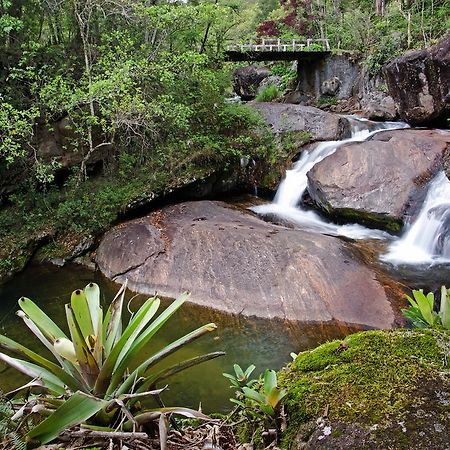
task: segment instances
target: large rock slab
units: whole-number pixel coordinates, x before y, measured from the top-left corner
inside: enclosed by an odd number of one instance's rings
[[[450,116],[450,33],[447,37],[432,47],[408,53],[393,60],[384,67],[384,73],[390,94],[394,99],[398,106],[400,116],[405,120],[414,125],[423,124],[439,121],[443,122]]]
[[[355,246],[333,237],[289,229],[262,221],[254,215],[232,208],[221,202],[201,201],[168,206],[145,217],[117,226],[105,235],[97,251],[97,262],[101,271],[111,279],[122,283],[127,277],[129,287],[137,292],[152,294],[156,291],[163,296],[175,297],[185,290],[192,291],[191,302],[235,314],[312,322],[337,321],[369,327],[389,328],[395,321],[394,309],[389,298],[399,296],[395,282],[388,288],[389,282],[362,263]]]
[[[321,141],[338,140],[350,137],[351,132],[349,123],[346,118],[326,112],[314,107],[298,105],[287,103],[275,103],[253,102],[249,105],[260,113],[276,135],[301,133],[308,132],[312,140]]]
[[[378,133],[369,141],[344,145],[338,148],[336,152],[315,165],[308,175],[308,192],[316,204],[329,214],[342,216],[364,223],[371,223],[394,231],[398,229],[407,214],[412,214],[418,205],[413,199],[434,173],[442,167],[449,148],[450,140],[450,132],[435,130],[409,130],[394,130]]]

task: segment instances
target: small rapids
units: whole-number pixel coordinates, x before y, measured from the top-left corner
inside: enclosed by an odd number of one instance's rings
[[[430,265],[450,263],[450,182],[444,172],[439,172],[430,183],[426,198],[416,219],[410,224],[405,227],[404,234],[402,238],[392,243],[386,255],[382,256],[382,260],[396,265],[419,264],[426,264]]]
[[[292,169],[288,170],[276,193],[273,203],[255,206],[250,209],[259,215],[273,215],[294,224],[300,228],[314,232],[348,237],[354,239],[382,239],[387,238],[389,234],[379,230],[370,229],[360,225],[354,224],[339,225],[327,221],[317,213],[306,208],[302,203],[302,199],[307,187],[307,173],[318,163],[328,156],[332,155],[340,146],[352,142],[362,142],[380,131],[385,130],[407,128],[406,124],[399,122],[372,123],[366,120],[348,116],[351,126],[351,138],[339,141],[330,141],[319,143],[313,150],[302,152],[300,159],[295,163]]]

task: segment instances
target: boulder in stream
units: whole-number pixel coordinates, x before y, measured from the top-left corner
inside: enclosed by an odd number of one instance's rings
[[[398,105],[400,117],[414,125],[427,124],[434,122],[443,122],[450,116],[450,33],[446,38],[431,47],[411,52],[394,59],[384,67],[384,73],[390,94]]]
[[[393,130],[377,133],[369,141],[358,143],[349,143],[338,148],[336,152],[315,165],[308,173],[308,193],[319,207],[332,216],[341,216],[350,220],[385,228],[397,232],[407,216],[415,213],[420,204],[417,200],[423,198],[423,187],[442,166],[448,154],[450,141],[450,132],[435,130]]]
[[[145,217],[121,224],[108,232],[100,243],[96,256],[98,267],[108,277],[118,282],[128,279],[128,286],[136,292],[174,297],[186,290],[192,291],[191,301],[197,304],[234,314],[308,322],[338,322],[366,327],[387,328],[393,326],[398,310],[391,301],[398,300],[402,295],[398,285],[365,265],[358,249],[351,244],[334,237],[290,229],[263,221],[253,215],[221,202],[211,201],[198,201],[168,206]]]
[[[260,113],[276,135],[295,135],[297,133],[308,133],[312,140],[319,141],[338,140],[350,137],[351,131],[349,121],[344,117],[323,111],[315,107],[298,105],[289,103],[278,103],[252,102],[249,105]]]

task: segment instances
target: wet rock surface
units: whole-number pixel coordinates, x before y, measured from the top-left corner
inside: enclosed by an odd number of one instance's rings
[[[384,67],[384,73],[390,94],[398,105],[400,117],[412,124],[416,125],[437,122],[443,122],[450,116],[450,33],[447,37],[432,47],[408,53],[393,60]]]
[[[334,140],[338,140],[350,137],[350,125],[346,118],[326,112],[314,107],[291,104],[292,103],[274,103],[252,102],[250,106],[261,113],[263,117],[275,134],[300,133],[309,133],[312,139],[320,141]]]
[[[329,214],[343,216],[364,223],[370,223],[395,230],[395,224],[400,225],[407,215],[413,214],[418,205],[413,200],[434,174],[442,167],[448,155],[450,142],[450,132],[435,130],[392,130],[378,133],[370,140],[360,143],[353,143],[341,146],[336,152],[317,164],[308,174],[308,192],[316,204]]]
[[[351,244],[329,236],[313,234],[267,223],[250,214],[231,207],[221,202],[203,201],[185,203],[166,207],[147,216],[118,226],[105,235],[97,251],[97,263],[102,272],[111,279],[122,283],[127,277],[130,289],[151,295],[157,290],[162,296],[175,297],[185,290],[192,291],[191,302],[235,314],[311,322],[338,321],[370,327],[390,328],[396,320],[395,309],[390,300],[400,298],[400,290],[394,282],[389,289],[374,270],[368,268],[362,261],[356,248]]]

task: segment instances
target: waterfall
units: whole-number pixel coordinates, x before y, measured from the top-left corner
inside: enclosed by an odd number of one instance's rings
[[[420,211],[417,217],[412,224],[407,225],[402,238],[392,243],[387,254],[382,257],[382,260],[398,265],[405,264],[437,264],[450,262],[450,182],[444,172],[439,172],[429,184],[427,195]]]
[[[325,220],[317,213],[304,207],[301,202],[307,187],[307,173],[318,163],[328,156],[334,153],[340,146],[350,142],[363,142],[377,132],[384,130],[406,128],[406,124],[399,122],[372,123],[366,120],[353,117],[347,117],[351,126],[351,138],[339,141],[330,141],[319,143],[312,151],[303,151],[300,157],[291,170],[287,170],[285,177],[282,181],[276,193],[273,203],[252,207],[251,210],[261,215],[272,214],[301,228],[312,231],[357,239],[371,238],[376,239],[386,238],[388,234],[379,230],[369,229],[356,224],[342,225],[333,224]]]

